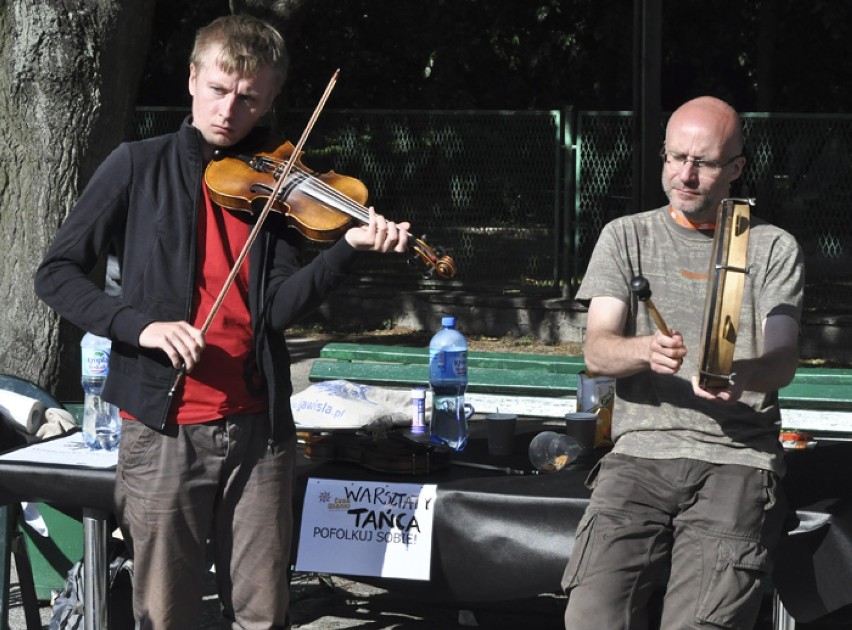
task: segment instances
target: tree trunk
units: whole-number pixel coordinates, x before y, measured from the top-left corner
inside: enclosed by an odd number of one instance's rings
[[[250,14],[267,21],[279,30],[285,38],[289,39],[299,27],[304,8],[310,4],[313,0],[229,0],[229,6],[232,14]]]
[[[131,120],[138,82],[147,53],[154,3],[144,0],[6,0],[0,3],[0,190],[0,241],[4,259],[0,267],[0,371],[33,380],[63,399],[79,399],[79,330],[62,322],[54,312],[38,300],[33,291],[33,272],[93,170],[123,138]]]
[[[760,4],[758,21],[759,27],[757,40],[758,44],[757,49],[756,77],[757,81],[756,98],[756,112],[769,112],[774,111],[774,86],[775,82],[774,71],[774,60],[776,53],[776,43],[778,27],[777,16],[780,8],[771,0],[763,0]]]

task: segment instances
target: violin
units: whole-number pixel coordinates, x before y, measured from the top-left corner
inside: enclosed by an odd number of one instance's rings
[[[287,217],[289,224],[310,240],[318,242],[331,242],[340,238],[355,222],[369,223],[369,212],[365,205],[368,195],[367,187],[358,179],[331,171],[321,174],[309,170],[301,161],[301,153],[297,155],[283,185],[277,185],[285,166],[292,158],[295,148],[288,140],[273,151],[248,155],[217,150],[205,171],[204,178],[212,200],[226,209],[256,214],[257,204],[266,204],[278,189],[270,209]],[[455,262],[441,248],[433,249],[422,239],[413,237],[409,234],[411,250],[427,266],[427,276],[436,274],[443,279],[452,279],[456,273]]]
[[[445,446],[429,442],[416,442],[400,434],[391,432],[382,437],[347,433],[317,434],[300,432],[298,436],[304,440],[304,454],[307,459],[313,460],[350,462],[378,472],[416,475],[428,473],[448,467],[450,461],[450,450]]]
[[[256,212],[256,221],[250,232],[201,328],[202,333],[206,334],[269,214],[273,209],[291,220],[291,225],[302,229],[301,234],[327,235],[324,240],[333,240],[340,237],[351,219],[369,223],[369,211],[362,205],[366,198],[366,187],[356,180],[331,174],[335,182],[346,181],[346,186],[338,184],[352,195],[363,199],[360,203],[307,170],[301,162],[302,149],[336,82],[339,70],[334,73],[296,146],[286,142],[272,152],[249,156],[220,153],[205,169],[204,179],[213,201],[230,210],[242,210],[255,214],[255,203],[263,208]],[[409,234],[409,242],[417,255],[428,266],[428,274],[436,273],[443,278],[452,278],[455,274],[455,262],[443,253],[436,252],[421,239],[416,239]],[[176,371],[168,396],[172,398],[185,372],[183,367]],[[345,222],[338,220],[336,228],[329,226],[329,214],[349,217]]]

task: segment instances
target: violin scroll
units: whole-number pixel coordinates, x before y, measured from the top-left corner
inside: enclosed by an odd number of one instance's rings
[[[408,261],[413,264],[419,260],[426,265],[427,269],[425,275],[427,278],[431,277],[435,274],[442,279],[451,279],[455,277],[456,273],[456,266],[454,261],[441,247],[433,248],[426,243],[425,236],[418,238],[414,238],[410,246],[415,255]]]

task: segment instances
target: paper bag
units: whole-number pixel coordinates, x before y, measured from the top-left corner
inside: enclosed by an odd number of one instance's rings
[[[332,380],[313,384],[303,391],[291,396],[291,406],[296,426],[299,430],[369,429],[388,428],[411,424],[411,398],[410,391],[395,390],[342,380]]]

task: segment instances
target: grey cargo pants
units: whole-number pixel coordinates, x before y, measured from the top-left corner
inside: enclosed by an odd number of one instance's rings
[[[780,538],[787,506],[775,475],[769,471],[736,465],[716,465],[689,459],[653,460],[610,453],[590,474],[588,483],[593,489],[592,500],[578,527],[577,539],[561,584],[570,597],[565,615],[565,630],[643,630],[648,626],[646,605],[654,589],[666,579],[661,628],[667,630],[722,628],[750,629],[754,625],[771,565],[769,553]]]

